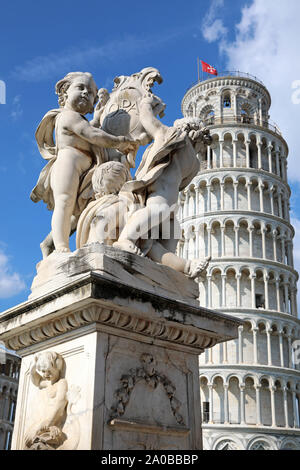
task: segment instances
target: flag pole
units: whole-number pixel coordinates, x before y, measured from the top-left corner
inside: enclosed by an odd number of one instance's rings
[[[197,63],[198,77],[198,83],[200,81],[199,66],[199,57],[197,57]]]

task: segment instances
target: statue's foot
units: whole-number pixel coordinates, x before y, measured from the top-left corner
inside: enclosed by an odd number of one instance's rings
[[[54,245],[52,241],[50,243],[46,238],[40,245],[41,250],[43,258],[44,259],[46,259],[55,249]]]
[[[187,261],[184,273],[188,275],[191,279],[195,279],[196,278],[204,271],[205,271],[211,259],[211,255],[207,257],[203,260],[197,259],[189,260]]]
[[[131,241],[126,239],[122,240],[119,240],[113,243],[113,247],[117,248],[121,250],[133,253],[138,255],[143,256],[143,254],[141,250]]]
[[[59,247],[55,249],[55,252],[58,253],[66,253],[70,252],[70,249],[67,247]]]

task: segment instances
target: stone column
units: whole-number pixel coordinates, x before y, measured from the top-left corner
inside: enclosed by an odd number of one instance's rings
[[[284,405],[284,411],[285,423],[285,427],[287,428],[289,427],[288,410],[288,402],[287,391],[288,391],[287,387],[283,387],[283,391]]]
[[[248,207],[248,211],[251,211],[251,182],[247,181],[246,183],[247,191],[247,199]]]
[[[271,337],[272,329],[269,327],[266,328],[267,340],[267,347],[268,365],[271,366],[272,364],[272,359],[271,342]]]
[[[213,424],[214,420],[213,419],[213,384],[208,384],[209,392],[209,405],[210,403],[209,412],[209,423],[212,424]]]
[[[288,334],[287,339],[288,337],[288,359],[289,363],[288,367],[291,368],[293,368],[292,359],[292,339],[291,334]]]
[[[246,151],[246,167],[249,168],[250,168],[250,141],[248,140],[245,141]]]
[[[224,342],[223,345],[223,363],[227,364],[228,362],[228,357],[227,342]]]
[[[262,169],[262,154],[261,150],[262,144],[261,142],[257,142],[258,156],[258,169]]]
[[[238,182],[233,182],[234,192],[234,210],[238,210]]]
[[[279,278],[277,278],[275,279],[276,291],[276,295],[277,307],[277,311],[279,312],[281,311],[280,300],[280,282]]]
[[[242,364],[243,362],[243,335],[242,337],[243,330],[243,326],[239,326],[238,329],[238,339],[239,357],[239,363]]]
[[[274,210],[274,188],[275,187],[271,186],[270,191],[270,197],[271,213],[273,215],[275,215]]]
[[[295,311],[296,301],[295,290],[296,290],[295,288],[291,288],[290,290],[291,300],[291,311],[290,313],[295,316]]]
[[[240,424],[243,425],[245,424],[245,392],[244,394],[245,388],[245,384],[241,384],[239,385],[240,389],[240,409],[241,417]]]
[[[273,244],[273,260],[277,262],[277,230],[273,230],[272,232]]]
[[[276,162],[276,175],[280,177],[279,161],[279,150],[275,150]]]
[[[263,224],[261,228],[262,242],[262,258],[265,259],[266,259],[266,228]]]
[[[239,257],[239,226],[235,226],[234,228],[235,234],[235,256],[238,257]]]
[[[258,359],[257,338],[257,334],[259,330],[258,327],[254,327],[252,328],[253,336],[253,346],[254,360],[254,364],[258,364]]]
[[[283,283],[284,287],[284,291],[285,307],[285,313],[289,313],[289,303],[288,290],[288,286],[289,286],[288,282],[285,282]]]
[[[248,228],[249,236],[249,247],[250,251],[249,255],[251,259],[253,256],[253,233],[254,227],[250,225]]]
[[[262,182],[260,180],[258,186],[259,191],[260,207],[260,212],[264,212],[264,207],[263,192],[264,186]]]
[[[223,151],[224,141],[222,140],[219,141],[220,149],[220,168],[224,167],[223,166]]]
[[[197,186],[195,189],[195,206],[196,216],[197,216],[201,215],[199,213],[199,189]]]
[[[229,385],[227,384],[225,384],[223,385],[224,389],[224,424],[229,424],[229,408],[228,395],[228,391]]]
[[[211,228],[209,227],[207,227],[207,233],[208,249],[207,256],[211,256],[212,255],[211,244]]]
[[[240,273],[236,273],[236,280],[237,290],[236,303],[237,307],[240,307],[241,305],[241,296],[240,283],[241,275]]]
[[[199,258],[200,254],[199,253],[200,250],[199,245],[199,241],[200,235],[199,237],[200,229],[197,229],[195,233],[196,237],[196,258]]]
[[[279,330],[278,334],[279,336],[279,342],[280,360],[280,365],[283,369],[284,365],[284,358],[283,341],[283,334],[284,334],[283,330]]]
[[[267,273],[265,271],[264,276],[264,283],[265,301],[265,309],[268,310],[269,310],[269,294],[268,285],[269,277]]]
[[[279,217],[282,218],[283,218],[282,207],[282,196],[280,191],[278,194],[278,203]]]
[[[286,264],[285,263],[285,238],[283,234],[280,238],[281,242],[281,259],[282,263]]]
[[[260,384],[256,384],[255,386],[256,394],[256,414],[257,418],[256,419],[257,423],[256,423],[259,427],[262,423],[261,406],[260,399],[260,392],[261,386]]]
[[[269,144],[267,148],[268,150],[268,158],[269,168],[269,172],[272,173],[272,148],[273,148],[271,144]]]
[[[299,416],[297,412],[296,395],[296,391],[293,387],[292,392],[293,410],[294,426],[295,428],[299,428]]]
[[[252,309],[254,309],[256,308],[255,295],[255,283],[256,275],[255,273],[251,273],[250,275],[251,283],[251,295],[252,305]]]
[[[225,255],[225,227],[224,225],[220,225],[221,237],[221,256],[224,257]]]
[[[237,118],[237,97],[236,93],[233,93],[233,105],[234,117]]]
[[[237,142],[238,142],[237,140],[233,140],[233,167],[236,168],[237,166]]]
[[[226,307],[226,274],[221,274],[222,284],[222,306],[225,307]]]
[[[221,182],[220,185],[220,201],[221,211],[224,211],[224,182]]]
[[[210,212],[211,210],[211,184],[209,184],[205,187],[207,187],[207,211]]]
[[[259,98],[258,102],[259,108],[259,119],[261,127],[263,125],[263,121],[262,106],[262,98]]]
[[[276,387],[274,386],[270,386],[271,400],[271,413],[272,423],[272,427],[276,427],[276,420],[275,403],[275,395]]]
[[[211,277],[213,276],[210,275],[205,276],[207,277],[208,291],[208,308],[211,308],[212,306],[212,296],[211,281],[212,281]]]

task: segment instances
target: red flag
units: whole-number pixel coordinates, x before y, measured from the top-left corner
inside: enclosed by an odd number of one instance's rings
[[[217,69],[208,64],[201,60],[202,68],[203,71],[214,75],[218,75]]]

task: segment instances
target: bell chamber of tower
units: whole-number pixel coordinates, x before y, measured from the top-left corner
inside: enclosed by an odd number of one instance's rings
[[[238,340],[218,345],[200,356],[200,375],[204,443],[207,449],[300,449],[299,413],[300,409],[300,368],[296,361],[292,343],[300,338],[300,322],[297,317],[297,284],[298,276],[293,264],[293,244],[294,230],[290,222],[289,208],[290,188],[287,181],[287,165],[288,147],[278,127],[270,119],[271,96],[265,86],[254,76],[232,72],[226,75],[199,82],[187,91],[182,101],[183,117],[200,119],[210,132],[212,142],[205,153],[199,154],[200,172],[180,195],[178,216],[182,229],[182,236],[177,248],[179,255],[190,259],[207,256],[212,256],[206,275],[199,280],[200,305],[237,316],[246,322],[239,330]]]

